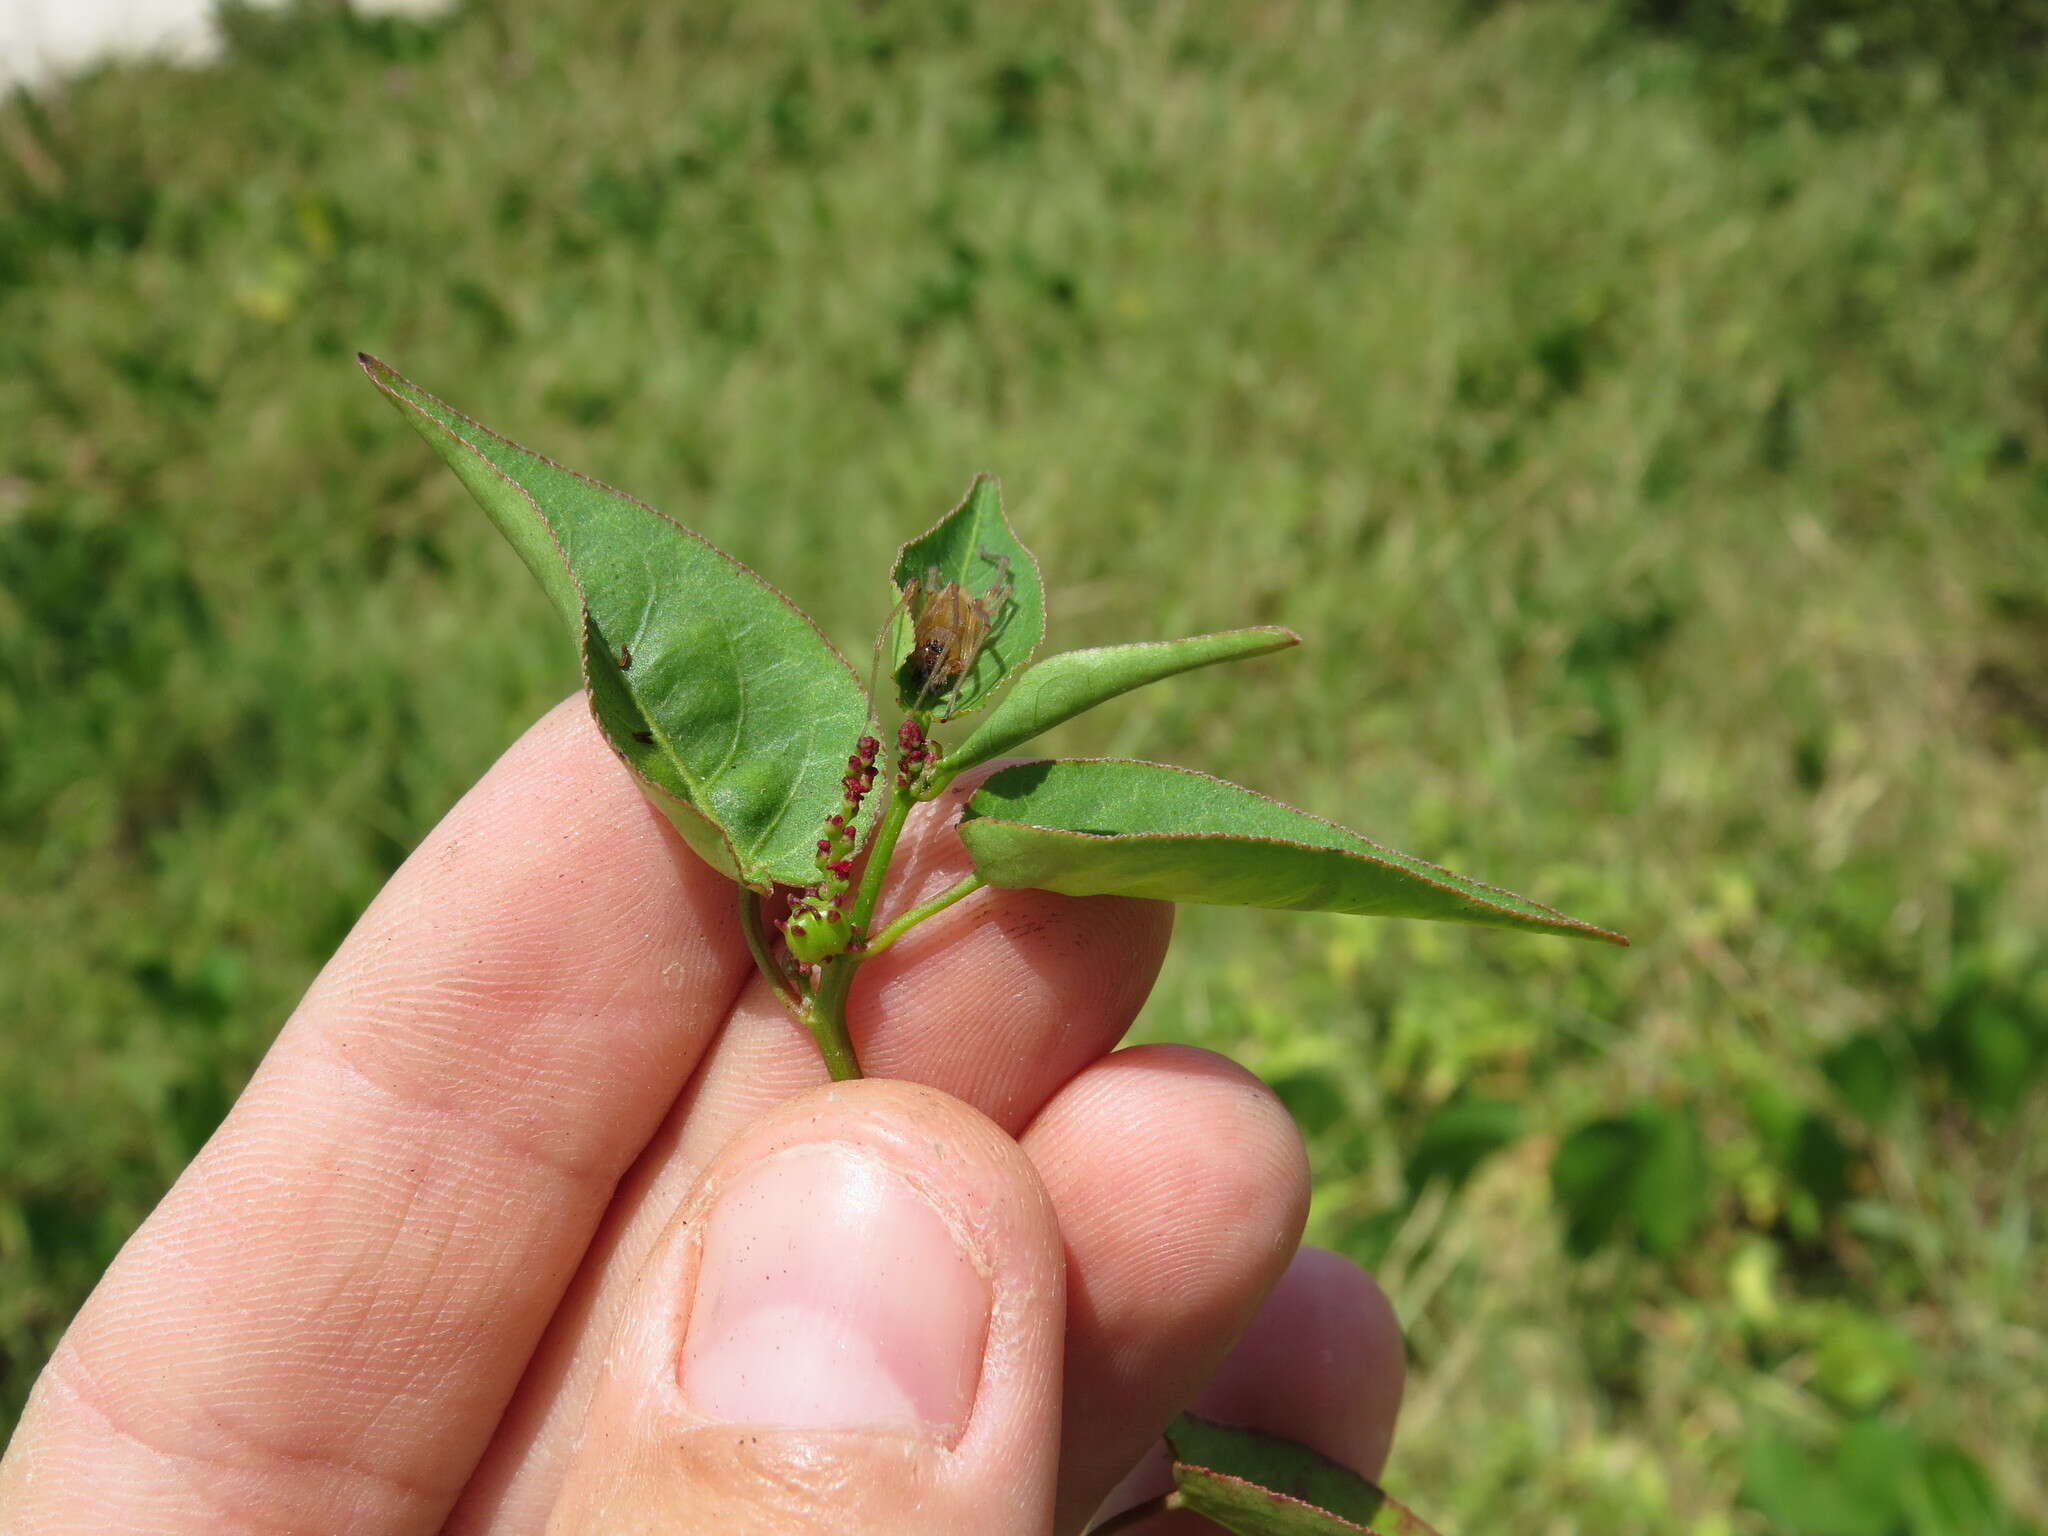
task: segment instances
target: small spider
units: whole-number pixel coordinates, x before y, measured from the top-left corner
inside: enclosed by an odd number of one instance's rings
[[[997,565],[995,584],[977,597],[960,583],[943,581],[938,567],[931,567],[923,581],[913,577],[903,590],[901,601],[907,607],[913,624],[912,646],[903,668],[917,684],[919,707],[939,690],[949,689],[947,714],[957,706],[960,687],[972,670],[990,636],[998,630],[1014,589],[1008,580],[1008,556],[981,555]]]

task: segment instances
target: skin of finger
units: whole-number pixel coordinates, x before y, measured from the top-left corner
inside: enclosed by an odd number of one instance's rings
[[[985,889],[931,920],[864,965],[849,1001],[850,1025],[869,1077],[925,1082],[971,1104],[1015,1135],[1061,1084],[1111,1048],[1134,1018],[1162,962],[1171,930],[1172,907],[1162,903]],[[749,986],[701,1067],[627,1180],[483,1463],[449,1523],[450,1536],[532,1536],[544,1527],[601,1364],[601,1345],[654,1244],[704,1168],[734,1136],[793,1096],[826,1080],[815,1048],[762,982]],[[954,828],[967,795],[999,762],[966,775],[941,798],[913,812],[879,910],[881,921],[954,885],[970,867]]]
[[[437,1528],[481,1451],[620,1177],[653,1133],[750,968],[727,883],[702,866],[643,799],[576,699],[539,722],[420,845],[319,977],[222,1127],[117,1260],[70,1330],[36,1390],[0,1477],[0,1525],[21,1529],[396,1532]]]
[[[446,1536],[534,1536],[546,1526],[603,1365],[603,1344],[618,1324],[623,1307],[695,1178],[724,1141],[702,1128],[692,1135],[693,1113],[706,1084],[706,1070],[699,1070],[619,1189],[484,1456],[446,1523]],[[756,1118],[766,1117],[788,1100],[826,1084],[828,1076],[818,1053],[759,978],[748,985],[707,1061],[718,1060]],[[716,1126],[727,1139],[738,1120],[735,1105]]]
[[[1148,1045],[1117,1052],[1090,1067],[1060,1092],[1033,1121],[1022,1141],[1052,1196],[1066,1247],[1069,1303],[1063,1457],[1055,1531],[1075,1531],[1218,1369],[1290,1265],[1307,1212],[1310,1176],[1298,1132],[1284,1108],[1259,1080],[1225,1058],[1186,1046]]]
[[[1017,1144],[981,1114],[941,1093],[913,1084],[871,1080],[823,1087],[786,1104],[726,1146],[677,1213],[652,1254],[606,1356],[605,1370],[553,1519],[549,1536],[832,1532],[852,1536],[1038,1533],[1046,1529],[1059,1441],[1063,1268],[1057,1225],[1037,1175]],[[726,1186],[769,1160],[802,1148],[827,1148],[846,1158],[879,1159],[929,1200],[989,1285],[991,1306],[980,1374],[965,1425],[951,1441],[923,1430],[801,1428],[710,1422],[690,1402],[679,1373],[706,1213]]]
[[[1405,1348],[1393,1307],[1375,1281],[1353,1262],[1325,1249],[1304,1246],[1260,1310],[1250,1329],[1190,1406],[1193,1411],[1222,1422],[1250,1426],[1299,1441],[1368,1476],[1378,1478],[1391,1446],[1405,1382]],[[1171,1488],[1163,1452],[1153,1451],[1103,1506],[1114,1511]],[[1138,1527],[1148,1536],[1216,1536],[1221,1527],[1185,1511],[1156,1517]]]
[[[984,890],[920,926],[862,969],[848,1003],[849,1029],[867,1074],[926,1082],[971,1103],[1015,1136],[1057,1088],[1112,1047],[1149,995],[1171,935],[1171,904],[1110,897],[1074,898],[1037,890]],[[914,838],[907,833],[884,893],[877,923],[950,889],[973,870],[956,830],[962,813],[979,783],[1015,759],[1002,759],[970,771],[917,814]]]

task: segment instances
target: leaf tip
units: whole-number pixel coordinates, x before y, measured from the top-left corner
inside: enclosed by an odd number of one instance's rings
[[[393,395],[395,387],[405,381],[393,368],[378,357],[363,351],[357,351],[356,358],[358,365],[373,385],[389,397]]]
[[[1632,948],[1632,942],[1626,935],[1618,931],[1606,929],[1575,918],[1565,918],[1567,927],[1562,930],[1571,936],[1584,938],[1623,948]]]

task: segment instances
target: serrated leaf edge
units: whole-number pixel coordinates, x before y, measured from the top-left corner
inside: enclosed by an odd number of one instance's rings
[[[606,494],[614,496],[666,522],[760,586],[805,623],[847,674],[865,692],[865,681],[808,612],[758,572],[693,529],[642,500],[588,474],[565,465],[497,431],[467,415],[370,354],[358,353],[359,364],[377,387],[396,403],[417,412],[418,408],[386,388],[383,375],[403,382],[480,432]],[[539,515],[538,503],[515,480],[510,482],[517,489]],[[486,458],[485,465],[502,478],[510,479]],[[471,453],[478,453],[470,444],[463,444]]]
[[[1199,1463],[1189,1463],[1176,1460],[1171,1464],[1177,1484],[1185,1500],[1188,1489],[1179,1482],[1178,1474],[1183,1468],[1219,1483],[1225,1483],[1251,1490],[1275,1504],[1294,1507],[1311,1513],[1347,1531],[1363,1533],[1363,1536],[1382,1536],[1375,1528],[1361,1525],[1308,1500],[1268,1487],[1249,1478],[1219,1471]],[[1220,1521],[1221,1517],[1213,1511],[1200,1509],[1192,1499],[1185,1506],[1206,1519]]]
[[[1181,1453],[1184,1426],[1217,1432],[1240,1449],[1250,1450],[1267,1444],[1313,1463],[1322,1463],[1333,1473],[1361,1484],[1380,1505],[1374,1516],[1391,1516],[1387,1529],[1391,1536],[1440,1536],[1435,1527],[1391,1495],[1376,1481],[1303,1442],[1257,1428],[1229,1424],[1184,1410],[1162,1431],[1172,1468],[1185,1468],[1274,1495],[1345,1524],[1349,1528],[1382,1536],[1376,1527],[1368,1527],[1312,1501],[1273,1488],[1257,1479],[1226,1471]]]
[[[617,746],[596,716],[591,687],[588,635],[593,625],[585,590],[550,521],[530,492],[472,444],[390,386],[389,379],[403,383],[477,431],[607,495],[613,496],[659,519],[741,573],[803,621],[867,699],[866,683],[807,611],[746,564],[655,507],[592,476],[565,465],[479,422],[369,353],[357,353],[358,363],[375,387],[395,405],[419,419],[472,456],[524,500],[558,557],[578,600],[582,636],[577,646],[586,704],[608,746],[641,783],[659,792],[665,801],[677,802],[675,794],[647,777],[629,755]],[[628,683],[628,693],[680,779],[701,800],[700,781],[675,756],[671,744]],[[712,829],[730,854],[738,878],[752,886],[730,833],[696,804],[684,801],[685,807]],[[874,701],[868,699],[870,718]]]

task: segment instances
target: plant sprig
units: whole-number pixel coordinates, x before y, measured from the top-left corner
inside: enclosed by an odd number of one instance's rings
[[[1623,936],[1410,856],[1258,792],[1182,767],[1109,759],[1029,760],[998,769],[967,800],[960,831],[973,872],[949,890],[875,927],[878,902],[909,814],[955,780],[1110,698],[1192,669],[1286,650],[1300,640],[1274,626],[1036,656],[1045,634],[1045,602],[1038,562],[1012,529],[993,478],[977,475],[959,505],[898,550],[868,686],[802,610],[754,572],[650,506],[510,442],[365,355],[365,373],[459,476],[545,588],[579,650],[591,711],[608,741],[695,853],[739,885],[740,922],[756,965],[813,1040],[835,1081],[861,1075],[847,1026],[847,1000],[861,964],[982,887],[1455,921],[1627,944]],[[1236,1531],[1286,1536],[1361,1530],[1376,1515],[1398,1536],[1426,1536],[1427,1527],[1368,1482],[1292,1443],[1184,1417],[1169,1432],[1177,1489],[1159,1507],[1191,1508]],[[949,748],[946,727],[978,713],[979,725]]]

